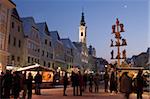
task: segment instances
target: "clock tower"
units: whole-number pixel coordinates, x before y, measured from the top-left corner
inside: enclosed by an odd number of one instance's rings
[[[79,32],[79,42],[84,43],[82,44],[86,44],[86,28],[87,30],[86,24],[84,18],[84,13],[82,11],[82,15],[80,23]]]

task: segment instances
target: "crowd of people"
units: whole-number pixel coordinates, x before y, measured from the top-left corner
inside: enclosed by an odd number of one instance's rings
[[[130,94],[133,92],[135,92],[137,95],[137,99],[142,99],[143,87],[146,85],[145,80],[142,73],[142,70],[139,70],[137,76],[134,78],[130,76],[129,76],[128,72],[123,72],[121,76],[119,78],[117,75],[115,71],[111,71],[110,75],[107,71],[106,71],[104,75],[104,86],[105,90],[103,91],[112,93],[113,92],[117,94],[119,92],[124,94],[125,99],[129,99]],[[88,90],[89,92],[93,92],[98,93],[99,91],[100,79],[100,75],[98,73],[94,74],[84,74],[82,75],[80,71],[78,73],[72,72],[71,78],[71,82],[73,89],[73,95],[76,96],[82,96],[82,95],[86,90],[87,92],[87,87],[88,85]],[[64,77],[64,96],[67,96],[66,91],[66,90],[68,83],[67,72]]]
[[[33,86],[32,85],[34,80],[35,84],[35,93],[38,95],[42,94],[40,92],[40,85],[42,82],[42,78],[41,73],[40,75],[38,71],[34,78],[33,77],[31,73],[32,72],[29,72],[27,78],[26,76],[26,72],[22,73],[23,72],[17,72],[19,71],[12,72],[8,70],[7,69],[6,73],[1,72],[0,79],[0,99],[10,99],[10,97],[14,97],[12,98],[16,99],[20,98],[25,99],[32,99],[32,90]],[[22,95],[19,94],[22,93]]]
[[[116,93],[120,92],[124,94],[125,98],[125,99],[129,99],[130,94],[134,92],[135,93],[137,94],[137,99],[142,99],[143,89],[143,87],[147,85],[146,83],[146,79],[144,77],[142,72],[144,71],[140,70],[139,69],[137,76],[135,77],[132,76],[134,75],[130,76],[129,77],[129,72],[123,72],[121,76],[118,78],[115,73],[116,72],[112,71],[110,76],[109,78],[109,74],[106,72],[104,76],[105,86],[105,92],[108,92],[108,88],[110,91],[111,94],[113,90]]]
[[[6,73],[4,73],[2,72],[0,76],[0,99],[10,99],[10,97],[14,97],[12,98],[16,99],[21,97],[23,99],[32,99],[32,95],[33,83],[34,80],[35,86],[35,94],[40,95],[41,95],[41,87],[40,87],[42,83],[42,75],[37,70],[37,74],[33,77],[30,71],[28,74],[25,71],[24,73],[16,71],[14,72],[7,70]],[[106,70],[103,77],[104,79],[104,84],[105,92],[111,92],[109,93],[115,92],[116,94],[119,92],[123,93],[125,97],[125,99],[129,99],[130,94],[134,91],[137,95],[137,99],[142,99],[143,89],[143,88],[145,85],[145,80],[143,75],[142,70],[139,70],[137,76],[134,78],[128,75],[128,72],[123,72],[121,76],[119,78],[114,70],[108,73]],[[73,90],[73,96],[82,96],[84,92],[88,92],[87,91],[91,93],[93,92],[98,93],[99,91],[99,85],[101,84],[100,81],[101,81],[99,73],[91,74],[93,73],[87,74],[82,74],[79,70],[78,72],[74,72],[72,71],[70,78],[68,77],[68,73],[66,71],[63,79],[63,83],[64,87],[63,94],[65,96],[67,96],[66,90],[68,85],[71,84]],[[70,84],[70,80],[69,79],[71,79],[71,83]],[[22,93],[22,95],[19,94]]]
[[[70,76],[71,80],[71,85],[73,88],[73,96],[82,96],[83,92],[84,92],[86,91],[88,87],[86,86],[89,86],[89,92],[94,92],[94,90],[97,94],[99,90],[99,85],[100,77],[98,73],[97,72],[94,76],[91,72],[91,74],[81,74],[81,73],[80,71],[76,73],[72,71],[71,78]],[[69,82],[68,80],[69,78],[67,77],[67,73],[65,73],[65,75],[63,79],[64,79],[64,94],[62,95],[67,96],[66,91],[67,86]]]

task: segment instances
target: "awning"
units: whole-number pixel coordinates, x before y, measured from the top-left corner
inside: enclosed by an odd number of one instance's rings
[[[16,71],[54,71],[54,69],[45,67],[46,66],[42,66],[38,64],[34,64],[36,65],[27,66],[27,67],[20,68]]]

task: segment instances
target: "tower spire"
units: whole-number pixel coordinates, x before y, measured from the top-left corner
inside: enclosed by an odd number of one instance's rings
[[[82,10],[81,22],[80,20],[80,25],[85,26],[86,22],[85,24],[84,16],[84,12]]]

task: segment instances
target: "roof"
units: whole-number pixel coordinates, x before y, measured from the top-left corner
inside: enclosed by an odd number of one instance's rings
[[[19,20],[20,21],[21,21],[17,10],[16,8],[13,8],[12,12],[12,16],[13,16]]]
[[[73,49],[77,49],[74,44],[73,44],[69,38],[64,38],[60,40],[63,42],[64,46],[66,46],[68,48]]]
[[[48,27],[46,22],[41,22],[43,23],[36,23],[37,26],[40,32],[47,34],[45,35],[50,35]]]
[[[73,42],[73,43],[77,49],[81,52],[82,48],[82,44],[79,42]]]
[[[17,5],[11,0],[7,0],[10,2],[15,6]]]
[[[52,69],[48,68],[44,66],[38,65],[40,64],[37,64],[33,65],[21,68],[16,71],[55,71]]]
[[[25,17],[21,18],[21,19],[23,23],[23,28],[25,36],[26,35],[31,35],[28,33],[32,33],[31,32],[32,27],[35,27],[35,29],[38,29],[36,25],[35,21],[33,17]]]
[[[50,31],[50,35],[52,36],[52,39],[56,40],[60,40],[60,35],[59,37],[58,31]]]

